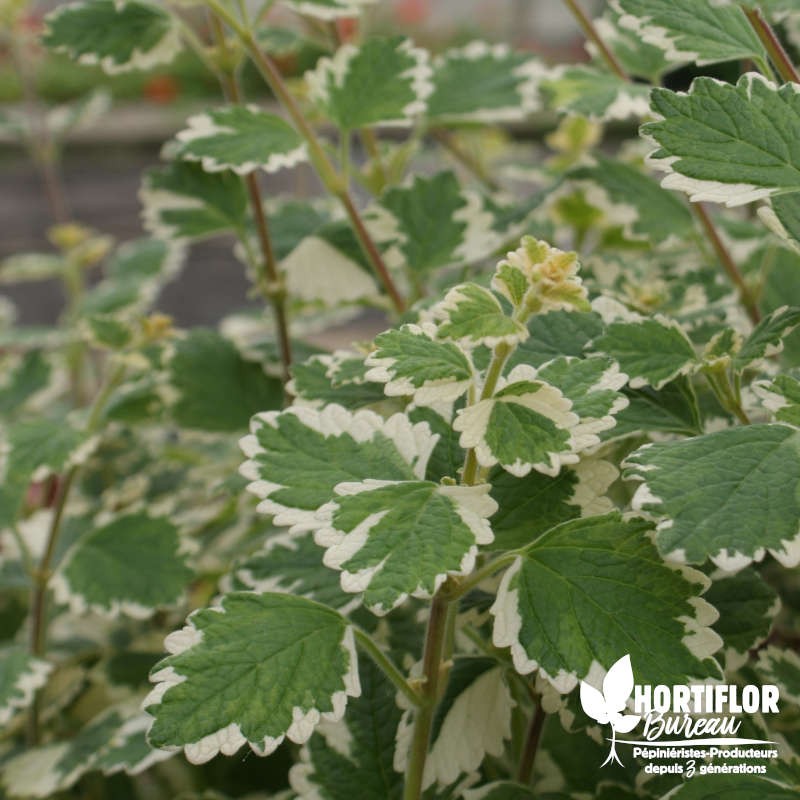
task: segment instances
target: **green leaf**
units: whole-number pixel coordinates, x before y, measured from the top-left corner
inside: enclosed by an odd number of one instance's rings
[[[740,78],[735,86],[704,77],[694,80],[689,93],[675,93],[665,89],[653,89],[652,108],[663,120],[644,125],[641,133],[653,139],[661,146],[648,157],[652,166],[670,173],[662,182],[662,187],[686,191],[692,201],[710,201],[736,206],[781,193],[800,191],[800,150],[794,132],[800,124],[800,94],[795,84],[786,84],[779,88],[755,73],[748,73]]]
[[[488,494],[490,486],[444,486],[421,480],[392,481],[369,479],[357,483],[345,482],[337,485],[335,499],[321,508],[317,514],[319,525],[315,533],[315,543],[326,548],[324,565],[341,571],[341,586],[344,591],[353,593],[364,592],[364,604],[375,614],[384,615],[409,597],[430,598],[449,575],[467,575],[474,569],[478,546],[492,542],[491,528],[486,520],[497,508]]]
[[[129,775],[137,775],[146,770],[151,766],[172,756],[172,752],[151,748],[145,735],[152,721],[151,717],[143,712],[130,717],[117,729],[97,752],[98,759],[93,763],[93,769],[98,769],[106,775],[112,775],[122,772]]]
[[[629,653],[637,679],[644,683],[686,683],[688,678],[701,678],[720,674],[710,655],[721,645],[718,636],[707,627],[717,617],[712,608],[698,597],[710,583],[699,571],[672,568],[663,563],[645,534],[649,523],[634,519],[625,521],[616,513],[564,523],[544,536],[522,554],[504,576],[491,612],[495,618],[493,640],[497,647],[510,647],[516,670],[525,675],[538,668],[562,694],[569,691],[592,670],[607,669],[623,655]]]
[[[383,401],[384,393],[382,384],[367,382],[365,378],[340,377],[340,368],[356,360],[363,368],[364,364],[363,357],[341,351],[335,354],[315,355],[303,362],[293,364],[291,370],[293,378],[288,388],[289,392],[294,396],[316,405],[335,403],[352,410]]]
[[[747,660],[748,652],[767,639],[775,616],[780,608],[780,602],[774,589],[762,579],[758,572],[751,567],[732,575],[712,576],[712,585],[704,597],[721,614],[712,627],[724,641],[725,668],[729,671],[741,667]]]
[[[142,238],[124,244],[117,249],[106,266],[104,279],[91,288],[83,299],[80,308],[83,315],[123,315],[129,318],[143,313],[151,307],[163,286],[176,276],[183,264],[185,254],[182,246],[155,238]]]
[[[598,121],[619,120],[644,117],[648,112],[648,101],[650,90],[648,86],[627,81],[606,70],[591,66],[576,65],[554,67],[540,82],[540,91],[548,106],[558,112],[581,115]]]
[[[627,375],[620,372],[618,364],[611,357],[595,356],[585,359],[562,357],[547,363],[535,371],[536,378],[556,387],[572,402],[572,413],[579,415],[581,434],[591,436],[614,427],[616,423],[616,415],[628,406],[628,398],[619,391],[627,381]],[[587,447],[598,442],[592,441],[581,446]]]
[[[282,3],[298,13],[326,21],[342,18],[357,17],[365,6],[373,4],[377,0],[282,0]]]
[[[754,361],[781,352],[783,346],[782,342],[783,338],[800,325],[800,308],[790,308],[785,306],[776,310],[763,319],[745,340],[741,347],[734,357],[732,363],[733,370],[741,371]]]
[[[616,425],[604,438],[610,439],[640,433],[654,431],[692,436],[704,432],[693,392],[687,378],[680,378],[665,385],[658,391],[649,387],[625,391],[629,401],[628,407],[619,412],[616,417]]]
[[[497,464],[516,477],[523,477],[533,469],[551,476],[557,475],[564,464],[577,462],[575,451],[588,442],[578,428],[580,420],[571,410],[572,404],[558,388],[536,379],[531,367],[519,366],[508,377],[508,384],[493,396],[460,410],[452,427],[461,434],[460,443],[464,449],[474,448],[478,463],[483,467],[491,467]]]
[[[339,127],[347,132],[379,123],[408,124],[425,111],[427,98],[433,89],[431,82],[432,72],[427,51],[414,47],[410,40],[400,36],[370,38],[357,47],[349,43],[339,48],[333,58],[321,58],[315,69],[306,74],[310,95]]]
[[[347,714],[341,721],[321,727],[301,750],[300,759],[290,770],[289,777],[292,788],[300,797],[320,796],[332,800],[401,800],[404,776],[394,770],[395,734],[402,714],[395,701],[396,689],[375,664],[365,659],[360,668],[361,695],[348,704]]]
[[[779,686],[781,698],[787,700],[796,705],[800,706],[800,657],[794,652],[790,650],[783,650],[773,645],[760,651],[758,661],[758,670],[769,681]]]
[[[322,718],[335,721],[342,717],[348,698],[360,695],[357,660],[352,629],[337,612],[304,598],[281,594],[232,593],[223,597],[219,606],[194,612],[183,629],[170,635],[164,644],[171,655],[156,665],[150,679],[157,685],[144,702],[144,709],[155,718],[149,733],[150,744],[162,748],[184,748],[187,759],[193,763],[205,763],[220,752],[230,756],[246,743],[261,756],[273,752],[286,737],[297,744],[306,741]]]
[[[164,10],[153,4],[136,0],[85,0],[65,6],[48,15],[43,40],[45,45],[82,64],[99,66],[109,75],[133,70],[145,70],[171,61],[181,48],[180,32],[172,17]]]
[[[772,196],[768,201],[769,205],[759,208],[758,213],[763,222],[775,233],[786,241],[792,247],[796,250],[800,249],[800,194],[794,193],[793,194]]]
[[[306,146],[301,136],[281,117],[261,110],[255,106],[227,106],[190,117],[187,122],[188,127],[176,135],[178,146],[174,154],[178,158],[200,162],[205,172],[219,172],[230,169],[239,175],[246,175],[260,168],[269,174],[290,167],[307,160]]]
[[[175,350],[169,361],[169,381],[178,394],[172,406],[172,413],[176,422],[184,427],[212,431],[235,431],[245,429],[252,415],[263,410],[280,407],[284,395],[279,379],[267,375],[259,363],[245,360],[231,342],[212,330],[197,328],[175,343]]]
[[[798,795],[796,788],[788,785],[782,785],[771,780],[754,775],[741,775],[709,774],[707,775],[698,775],[683,783],[660,800],[680,800],[707,800],[723,796],[728,800],[749,800],[756,797],[760,800],[790,800]]]
[[[246,488],[261,499],[258,510],[275,516],[275,525],[291,526],[294,533],[319,527],[316,511],[334,497],[334,487],[346,481],[357,482],[372,478],[393,481],[413,480],[424,476],[427,459],[436,441],[425,422],[413,426],[403,414],[397,414],[386,421],[371,411],[349,412],[337,405],[329,405],[320,410],[299,406],[284,411],[260,414],[251,421],[251,434],[241,440],[240,445],[248,459],[239,470],[251,483]]]
[[[418,325],[409,324],[379,335],[375,340],[376,348],[365,361],[370,370],[366,374],[367,380],[383,383],[386,396],[399,396],[410,395],[418,405],[428,406],[441,402],[453,402],[465,393],[474,379],[473,367],[467,355],[453,343],[436,341],[436,327],[430,324]]]
[[[679,376],[689,374],[698,366],[698,360],[691,342],[677,322],[660,316],[629,322],[615,322],[608,326],[604,334],[593,341],[592,350],[607,353],[619,363],[620,367],[630,378],[629,385],[634,389],[649,385],[656,389],[660,389]]]
[[[430,177],[416,175],[406,184],[389,188],[365,213],[370,232],[386,251],[385,258],[392,267],[410,269],[414,274],[426,275],[438,268],[475,260],[491,253],[501,242],[491,226],[495,218],[483,207],[482,198],[474,192],[463,189],[454,173],[445,170]]]
[[[760,398],[764,406],[773,414],[776,421],[788,423],[800,428],[800,380],[790,375],[778,375],[772,381],[767,380],[755,382],[751,387]]]
[[[95,314],[86,318],[85,323],[87,330],[88,336],[94,345],[115,350],[120,350],[129,344],[134,334],[131,326],[109,315]]]
[[[675,61],[688,61],[703,65],[717,62],[748,59],[765,60],[766,55],[757,35],[750,25],[741,8],[734,5],[723,6],[710,0],[611,0],[611,7],[621,14],[619,25],[631,30],[645,41],[663,49],[668,59]]]
[[[649,83],[657,85],[661,84],[661,76],[672,67],[661,48],[647,42],[634,32],[621,26],[619,22],[620,16],[609,8],[602,17],[594,20],[594,24],[603,40],[614,53],[624,70],[629,75],[646,79]],[[593,43],[587,42],[586,46],[596,60],[599,56]]]
[[[347,614],[359,604],[359,599],[341,591],[339,577],[334,571],[322,569],[322,551],[315,543],[312,535],[306,532],[299,534],[272,535],[264,548],[250,555],[235,566],[229,588],[233,590],[252,590],[258,593],[271,592],[280,592],[306,597],[336,609]]]
[[[603,210],[609,224],[621,225],[627,238],[661,243],[673,237],[684,239],[690,237],[693,231],[693,219],[684,201],[662,188],[648,175],[633,166],[617,160],[608,159],[598,156],[595,165],[579,167],[568,174],[572,180],[588,184],[587,198],[591,204]]]
[[[114,617],[121,612],[135,618],[146,619],[158,608],[177,604],[193,572],[185,566],[177,528],[168,520],[141,512],[122,516],[82,536],[68,553],[54,579],[53,584],[59,602],[68,603],[75,614],[84,613],[88,610]]]
[[[545,69],[526,53],[513,52],[504,44],[491,45],[481,41],[474,41],[463,47],[450,49],[433,61],[433,92],[428,100],[427,118],[435,123],[474,122],[506,122],[522,120],[538,108],[537,79]]]
[[[53,666],[42,660],[32,657],[24,646],[17,645],[5,645],[0,650],[0,724],[6,726],[16,714],[30,705],[37,690],[45,684]]]
[[[40,350],[33,350],[21,357],[19,361],[7,375],[0,387],[0,415],[10,415],[20,410],[25,402],[48,385],[51,373],[51,367]]]
[[[785,566],[794,566],[800,559],[798,524],[800,517],[800,496],[796,490],[800,476],[800,432],[781,424],[761,424],[733,428],[681,441],[645,445],[627,458],[625,477],[643,481],[633,499],[634,508],[644,511],[660,521],[656,541],[661,553],[689,563],[701,563],[708,558],[725,570],[734,571],[763,558],[766,549]]]
[[[34,421],[18,421],[7,431],[0,430],[0,527],[11,524],[19,511],[29,484],[31,480],[42,480],[50,474],[59,474],[73,465],[82,463],[90,454],[96,444],[96,438],[87,438],[83,432],[75,428],[65,420],[52,420],[41,418]]]
[[[559,524],[580,517],[587,517],[612,511],[613,505],[606,495],[608,489],[619,476],[617,469],[609,462],[598,459],[587,458],[572,467],[564,468],[554,478],[533,471],[521,479],[497,468],[490,477],[491,493],[498,505],[498,510],[490,520],[496,540],[491,545],[492,550],[509,550],[527,546],[539,536]]]
[[[4,764],[3,782],[13,796],[50,798],[68,789],[84,775],[92,770],[101,769],[109,774],[123,770],[129,774],[137,774],[157,762],[169,757],[170,753],[151,749],[144,741],[143,728],[149,721],[148,717],[125,706],[113,706],[84,726],[73,738],[27,749]]]
[[[140,197],[143,207],[143,219],[145,228],[155,236],[169,240],[198,240],[233,231],[243,233],[247,215],[247,197],[245,188],[240,178],[233,173],[206,173],[200,164],[183,161],[176,161],[163,168],[155,168],[145,172]]]
[[[493,347],[501,343],[512,345],[525,340],[528,336],[528,331],[522,323],[506,315],[497,298],[488,290],[474,283],[465,283],[455,287],[448,292],[444,299],[431,310],[432,316],[438,321],[438,334],[440,338],[453,340],[463,347],[471,349],[481,345]]]
[[[509,366],[513,367],[522,363],[537,367],[559,356],[585,357],[585,348],[604,331],[604,326],[601,316],[595,312],[583,312],[559,310],[533,315],[528,323],[529,337],[519,345],[509,360]]]

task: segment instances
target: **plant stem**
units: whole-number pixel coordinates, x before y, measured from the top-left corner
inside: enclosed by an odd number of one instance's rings
[[[741,302],[751,321],[755,324],[759,322],[761,317],[759,309],[751,290],[746,283],[734,260],[725,246],[714,224],[702,203],[692,203],[691,206],[716,254],[724,270],[738,291]]]
[[[751,26],[761,41],[782,79],[787,82],[800,83],[800,74],[792,62],[773,29],[763,15],[760,9],[756,7],[745,5],[743,10]]]
[[[56,163],[57,147],[52,138],[46,117],[37,106],[35,84],[24,55],[24,49],[27,43],[21,31],[17,29],[10,33],[9,44],[13,64],[18,75],[25,102],[27,116],[30,127],[28,141],[31,157],[39,173],[53,220],[56,224],[63,224],[69,221],[69,214],[61,179]]]
[[[74,464],[65,474],[60,483],[44,552],[33,574],[34,584],[31,603],[31,622],[29,648],[32,656],[41,657],[45,654],[46,644],[47,612],[47,593],[51,572],[51,566],[69,495],[80,466]],[[123,379],[127,366],[122,363],[117,365],[99,392],[94,402],[87,421],[86,432],[89,437],[98,430],[106,403],[114,389]],[[39,738],[39,699],[35,695],[28,717],[27,737],[29,745],[35,745]]]
[[[401,692],[416,706],[420,705],[421,699],[420,694],[413,688],[394,664],[376,645],[368,634],[355,627],[355,637],[358,644]]]
[[[498,571],[508,566],[520,555],[520,551],[515,550],[511,550],[496,558],[489,562],[473,573],[467,578],[459,583],[453,593],[453,597],[457,599],[463,596],[480,584],[484,580],[490,577]]]
[[[582,29],[587,38],[594,43],[603,59],[614,73],[623,80],[631,80],[614,54],[605,42],[590,19],[580,6],[576,0],[563,0]]]
[[[286,306],[286,293],[283,281],[274,252],[268,222],[264,210],[262,194],[256,174],[250,171],[243,179],[248,192],[251,210],[256,226],[262,259],[253,265],[256,271],[256,279],[258,287],[267,302],[271,305],[274,317],[281,362],[282,379],[284,388],[290,379],[290,371],[292,360],[291,344]],[[242,105],[243,99],[238,79],[234,72],[223,70],[220,77],[222,87],[228,101],[236,105]],[[223,53],[228,49],[223,28],[218,16],[212,13],[212,24],[219,48]]]
[[[489,175],[483,165],[461,146],[452,132],[441,128],[433,128],[430,132],[431,136],[448,151],[453,158],[464,167],[487,188],[492,191],[497,191],[501,188],[499,183]]]
[[[492,360],[489,367],[479,401],[487,399],[493,395],[505,364],[507,360],[513,351],[513,347],[501,342],[494,348]],[[478,463],[474,448],[470,448],[467,453],[462,472],[462,484],[467,485],[473,485],[477,482],[478,474]]]
[[[534,764],[546,715],[541,705],[541,699],[537,697],[531,718],[529,723],[517,773],[517,782],[526,785],[530,783]]]
[[[405,779],[403,800],[417,800],[421,797],[424,772],[433,720],[438,699],[441,680],[446,675],[446,669],[442,661],[447,635],[449,605],[452,599],[446,593],[446,583],[433,598],[427,627],[423,658],[423,683],[421,689],[421,702],[415,717],[412,742]]]
[[[705,370],[704,374],[711,388],[723,409],[734,415],[741,423],[747,425],[752,423],[743,408],[735,390],[731,385],[730,381],[727,374],[724,370],[719,369],[715,370]]]
[[[381,254],[368,232],[354,203],[344,180],[330,160],[312,127],[289,91],[280,72],[271,58],[261,50],[252,32],[240,23],[219,0],[207,0],[207,4],[236,34],[268,86],[290,117],[293,123],[306,142],[310,159],[327,190],[342,203],[367,258],[390,298],[396,311],[402,313],[407,306],[399,292]]]

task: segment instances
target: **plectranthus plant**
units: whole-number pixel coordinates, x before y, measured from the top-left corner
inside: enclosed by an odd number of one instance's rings
[[[501,43],[470,41],[432,52],[410,38],[377,30],[382,4],[368,0],[283,0],[258,7],[225,1],[84,0],[63,4],[46,17],[40,43],[51,52],[114,76],[166,67],[191,53],[219,84],[219,100],[193,110],[140,182],[144,237],[122,243],[72,217],[57,165],[71,131],[97,123],[111,101],[102,87],[70,105],[37,106],[24,2],[0,3],[0,23],[30,103],[0,118],[4,132],[24,144],[43,180],[53,217],[47,246],[0,261],[0,287],[39,280],[60,280],[67,302],[58,326],[17,325],[12,301],[0,296],[0,795],[12,798],[484,799],[795,797],[800,786],[800,674],[797,566],[800,560],[800,81],[792,60],[800,43],[800,6],[790,0],[754,4],[703,0],[612,0],[595,20],[574,0],[564,2],[587,37],[588,61],[555,65]],[[762,772],[656,771],[623,740],[642,738],[639,714],[629,703],[636,685],[770,685],[780,691],[779,712],[741,715],[738,736],[775,747]],[[161,289],[181,273],[190,282],[195,243],[223,238],[246,268],[259,308],[185,331],[158,309]],[[367,308],[384,313],[384,332],[340,350],[321,349],[319,332]],[[321,190],[310,199],[266,190],[298,169],[314,172]],[[540,142],[511,139],[543,111],[556,122]],[[273,4],[298,22],[291,30],[273,24]],[[245,95],[258,73],[273,96]]]

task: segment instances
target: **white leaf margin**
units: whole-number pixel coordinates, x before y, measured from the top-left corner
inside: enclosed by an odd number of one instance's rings
[[[340,645],[348,654],[348,670],[342,677],[345,689],[334,692],[330,699],[334,710],[321,713],[315,706],[308,709],[294,707],[292,712],[293,720],[285,733],[275,737],[266,736],[261,743],[251,742],[242,734],[239,724],[234,722],[192,743],[162,749],[167,752],[176,752],[183,749],[187,760],[193,764],[203,764],[220,754],[233,756],[243,745],[248,744],[253,752],[260,756],[270,755],[286,738],[297,744],[305,744],[321,721],[338,722],[345,713],[348,697],[358,697],[361,693],[358,669],[358,661],[353,626],[346,625]],[[160,669],[149,677],[156,685],[142,702],[142,709],[149,714],[149,709],[160,704],[169,689],[187,680],[187,676],[178,673],[173,666]],[[192,619],[196,612],[187,617],[187,623],[183,628],[168,635],[163,645],[170,655],[177,655],[203,642],[203,631],[194,627]],[[211,606],[204,610],[222,614],[226,613],[224,599],[220,605]]]
[[[385,561],[352,573],[342,568],[344,564],[368,543],[370,530],[389,512],[387,508],[368,516],[350,532],[342,531],[334,527],[333,518],[340,505],[334,500],[320,508],[316,516],[318,526],[314,533],[315,543],[324,548],[323,565],[341,572],[340,584],[343,592],[358,593],[366,591],[373,577],[383,569]],[[465,576],[473,573],[478,553],[478,546],[489,544],[495,539],[488,519],[497,511],[498,506],[489,493],[491,488],[489,484],[470,486],[432,485],[433,492],[449,499],[458,515],[474,536],[474,542],[464,554],[457,569],[436,573],[432,593],[419,584],[409,595],[420,599],[430,599],[450,575]],[[344,482],[335,487],[335,494],[341,496],[365,493],[387,486],[402,484],[404,482],[368,479],[362,482]],[[385,608],[381,605],[369,606],[370,610],[378,616],[383,616],[406,600],[409,594],[405,592],[399,594],[390,608]]]
[[[518,556],[502,577],[495,601],[489,611],[494,619],[492,638],[493,644],[500,648],[509,647],[514,667],[520,675],[526,675],[538,670],[538,674],[549,682],[559,694],[569,694],[581,680],[598,686],[607,673],[607,669],[594,659],[585,675],[560,669],[555,675],[551,675],[541,668],[536,660],[528,655],[519,638],[522,627],[522,620],[518,604],[518,590],[511,587],[511,582],[520,571],[523,563],[523,556]],[[695,613],[693,617],[685,616],[677,618],[684,626],[683,644],[692,655],[701,660],[709,658],[723,646],[722,638],[710,627],[719,617],[717,610],[699,595],[687,599]],[[680,573],[686,582],[697,587],[698,594],[704,593],[711,585],[711,579],[701,572],[683,564],[664,562],[664,566]]]
[[[654,149],[645,157],[645,164],[657,171],[670,173],[660,181],[662,188],[681,191],[687,194],[691,202],[710,202],[722,204],[728,207],[736,207],[784,193],[787,191],[780,187],[764,187],[742,182],[726,182],[693,178],[685,175],[675,169],[674,164],[682,160],[682,156],[669,156],[655,159],[654,155],[661,147],[655,138],[646,134],[642,134],[643,139],[653,145]],[[769,90],[777,92],[778,88],[776,84],[757,73],[750,72],[743,75],[735,86],[720,80],[708,77],[703,78],[734,91],[740,83],[746,85],[748,99],[752,99],[753,82],[759,81]],[[768,228],[777,223],[777,232],[783,228],[771,208],[767,207],[759,212]],[[787,84],[795,94],[800,93],[800,84]],[[651,112],[654,122],[662,121],[664,116]],[[689,92],[676,92],[681,96],[692,96],[691,87]]]
[[[5,725],[20,711],[28,707],[32,701],[36,691],[44,686],[53,668],[52,664],[41,659],[32,657],[27,660],[26,668],[19,673],[13,685],[8,687],[9,692],[0,705],[0,725]]]
[[[556,387],[536,377],[536,369],[524,364],[513,368],[506,379],[498,382],[498,390],[519,382],[529,382],[539,386],[539,390],[524,395],[487,398],[458,411],[452,428],[461,434],[458,444],[465,449],[474,449],[479,465],[487,469],[499,463],[509,473],[521,479],[533,470],[552,477],[557,476],[564,465],[579,463],[578,452],[599,442],[599,438],[586,430],[581,430],[581,420],[572,410],[573,403]],[[518,459],[512,464],[501,462],[488,445],[485,438],[493,410],[498,402],[521,405],[551,420],[558,428],[570,432],[570,437],[562,451],[548,452],[549,460],[545,462],[531,463]]]
[[[513,106],[479,108],[471,112],[445,113],[431,117],[437,122],[517,122],[525,119],[531,114],[540,110],[542,106],[539,90],[539,81],[550,72],[541,62],[534,58],[530,58],[510,71],[518,81],[516,91],[520,101]],[[506,58],[514,52],[506,43],[491,44],[482,40],[475,40],[463,46],[450,49],[435,58],[432,63],[433,69],[433,84],[436,85],[436,71],[444,67],[448,62],[457,60],[476,61],[489,57],[501,67]]]
[[[467,391],[474,379],[474,367],[467,352],[462,351],[473,372],[473,376],[462,381],[458,381],[445,378],[433,380],[426,379],[421,385],[417,385],[407,376],[398,376],[393,367],[398,360],[393,357],[378,357],[373,353],[366,358],[365,363],[369,369],[365,374],[365,380],[384,384],[384,392],[388,397],[412,395],[416,405],[435,408],[441,404],[453,403]],[[423,322],[419,325],[411,323],[403,326],[402,330],[415,336],[426,338],[435,344],[452,344],[436,338],[436,326],[429,322]]]
[[[270,494],[285,487],[281,484],[268,481],[261,476],[259,463],[253,458],[268,453],[258,441],[257,432],[265,425],[277,428],[280,414],[292,414],[305,426],[327,437],[338,437],[348,433],[358,444],[373,440],[377,433],[382,433],[392,441],[417,478],[423,481],[428,461],[439,439],[438,435],[432,433],[427,422],[412,424],[405,414],[398,413],[386,420],[370,410],[349,411],[334,403],[320,409],[310,406],[293,406],[281,412],[275,411],[264,412],[253,417],[250,426],[251,433],[240,439],[239,445],[248,460],[240,466],[239,473],[250,481],[245,488],[261,500],[257,507],[258,512],[274,516],[274,525],[290,528],[291,535],[319,528],[318,509],[308,510],[286,506],[272,499]]]
[[[290,169],[309,160],[306,142],[301,142],[297,147],[282,153],[271,153],[265,161],[248,161],[241,163],[229,161],[220,161],[217,157],[210,155],[199,155],[182,147],[179,154],[181,159],[201,163],[205,172],[221,172],[229,170],[241,176],[245,176],[260,169],[269,174],[285,169]],[[174,137],[183,145],[207,139],[239,133],[236,128],[213,119],[212,114],[225,112],[230,107],[223,107],[210,112],[205,112],[189,117],[186,122],[187,126]],[[290,130],[294,130],[285,120],[262,110],[257,105],[249,104],[244,107],[254,116],[261,116],[271,123],[278,120]]]
[[[67,55],[81,64],[100,67],[107,75],[116,75],[136,70],[145,71],[162,64],[170,63],[182,48],[180,29],[171,17],[170,25],[166,33],[152,49],[145,51],[135,48],[128,61],[121,63],[117,61],[110,54],[101,58],[95,53],[83,53],[77,56],[68,45],[52,45],[53,50]],[[51,23],[63,14],[68,14],[92,4],[86,0],[80,2],[68,3],[49,13],[45,21],[46,29],[49,33]],[[127,4],[124,0],[115,0],[115,5],[119,10]],[[156,11],[161,10],[154,6],[150,6]],[[151,5],[142,1],[141,5]]]
[[[284,4],[298,13],[324,21],[333,21],[339,19],[359,16],[364,7],[375,4],[378,0],[334,0],[330,3],[322,3],[311,0],[281,0]]]
[[[395,48],[414,61],[412,66],[394,77],[408,81],[415,96],[402,110],[402,116],[370,124],[405,126],[410,126],[415,118],[425,113],[427,106],[427,99],[434,91],[433,72],[428,51],[422,48],[416,47],[411,39],[405,38]],[[339,89],[343,88],[351,62],[360,54],[360,48],[352,44],[345,44],[338,49],[333,57],[322,57],[314,68],[305,75],[310,98],[323,107],[330,107],[330,93],[329,88],[331,84]]]
[[[654,494],[648,482],[648,474],[661,469],[653,464],[642,463],[632,459],[654,446],[654,441],[641,446],[624,460],[621,465],[626,470],[625,479],[641,482],[631,500],[631,508],[638,514],[656,523],[656,532],[670,529],[673,525],[673,519],[666,514],[662,498]],[[768,551],[783,567],[792,568],[800,564],[800,520],[796,535],[791,539],[781,539],[781,548],[772,548],[756,547],[751,556],[737,551],[729,553],[730,548],[724,548],[717,553],[709,556],[710,561],[722,571],[733,574],[753,563],[762,562]],[[669,561],[684,565],[687,561],[686,552],[679,548],[669,552]],[[773,424],[798,430],[793,426],[778,422]]]

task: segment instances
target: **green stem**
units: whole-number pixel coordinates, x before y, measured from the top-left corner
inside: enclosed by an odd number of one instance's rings
[[[524,785],[528,785],[531,779],[536,755],[540,741],[546,715],[541,705],[541,699],[537,698],[528,727],[517,773],[517,781]]]
[[[26,113],[30,127],[28,141],[30,155],[40,176],[53,221],[57,224],[63,224],[69,221],[69,214],[57,161],[58,148],[53,140],[46,117],[40,110],[37,103],[35,81],[31,73],[24,54],[27,44],[21,31],[17,29],[12,32],[8,39],[13,64],[19,78],[26,108]]]
[[[513,550],[505,553],[489,562],[473,573],[467,578],[457,584],[457,588],[453,592],[453,597],[457,599],[462,597],[477,586],[483,581],[490,577],[498,571],[508,566],[520,555],[520,551]]]
[[[51,574],[51,566],[69,495],[79,469],[79,465],[73,465],[66,473],[60,483],[44,552],[36,569],[33,574],[34,582],[31,604],[31,622],[29,647],[32,657],[43,657],[46,649],[47,609],[47,591]],[[116,366],[96,397],[89,415],[85,431],[89,437],[98,430],[106,404],[112,392],[123,379],[127,366],[123,363]],[[35,745],[39,739],[39,699],[35,697],[30,709],[28,720],[27,738],[30,745]]]
[[[275,255],[268,223],[264,209],[262,193],[255,173],[252,172],[243,177],[248,193],[251,210],[255,223],[262,257],[252,265],[255,269],[257,286],[267,302],[271,305],[275,321],[282,371],[282,379],[284,387],[289,383],[292,358],[291,344],[286,303],[286,293],[284,284]],[[242,105],[244,99],[235,72],[224,72],[219,76],[223,91],[229,101],[236,105]],[[228,49],[222,24],[216,15],[212,15],[212,25],[219,48],[224,53]]]
[[[439,696],[440,686],[444,685],[448,667],[442,662],[447,636],[450,599],[444,584],[433,598],[427,627],[423,658],[423,681],[421,689],[421,701],[415,717],[411,748],[405,777],[404,800],[419,800],[422,794],[423,779],[434,715]]]
[[[378,648],[369,635],[360,629],[355,628],[355,638],[357,643],[402,693],[417,707],[421,702],[421,696],[409,683],[403,675],[388,657]]]
[[[751,321],[755,324],[759,322],[761,317],[759,309],[751,290],[745,281],[730,253],[724,244],[714,224],[702,203],[692,203],[691,206],[702,227],[708,240],[712,246],[725,272],[738,291],[740,300]]]
[[[787,82],[800,83],[800,75],[774,31],[758,7],[744,5],[743,10],[752,28],[761,41],[782,79]]]
[[[390,298],[395,309],[402,314],[407,305],[399,292],[381,254],[368,232],[354,203],[344,180],[330,160],[312,127],[289,91],[273,60],[261,50],[253,34],[235,18],[219,0],[206,0],[209,6],[236,34],[261,75],[279,102],[287,112],[298,131],[306,141],[310,159],[327,190],[339,200],[346,212],[367,258]]]
[[[600,35],[593,23],[580,6],[576,0],[564,0],[565,4],[569,9],[582,29],[587,38],[594,43],[603,59],[612,71],[623,80],[631,80],[616,57]]]
[[[705,370],[704,374],[709,384],[723,409],[734,415],[742,424],[749,425],[751,421],[743,408],[735,390],[731,384],[727,372],[723,369],[717,369],[713,370]]]
[[[494,349],[492,358],[479,400],[484,400],[493,396],[504,366],[513,351],[513,347],[504,343],[500,343]],[[470,448],[467,453],[462,472],[462,484],[467,485],[474,485],[477,481],[479,472],[477,459],[474,448]]]

